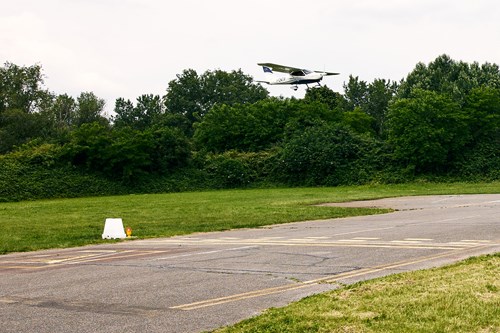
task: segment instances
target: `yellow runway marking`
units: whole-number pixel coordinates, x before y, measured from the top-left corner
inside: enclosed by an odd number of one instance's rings
[[[432,241],[435,239],[421,238],[406,238],[403,240],[412,241]]]
[[[484,243],[489,243],[492,241],[488,240],[461,240],[461,242],[469,242]]]
[[[0,262],[0,269],[36,270],[63,266],[68,265],[75,265],[100,261],[125,259],[152,254],[163,253],[168,251],[154,250],[147,251],[141,250],[127,250],[121,251],[117,250],[107,251],[109,250],[102,251],[98,250],[98,251],[87,250],[85,251],[77,251],[80,252],[94,253],[95,254],[81,255],[77,255],[65,254],[65,257],[56,260],[56,255],[52,255],[51,257],[43,256],[30,261],[31,258],[24,258],[23,261],[12,261],[14,260]],[[24,266],[18,264],[25,264]]]
[[[331,237],[322,236],[324,237],[305,237],[306,239],[321,240],[328,239]]]
[[[334,283],[339,280],[351,278],[376,273],[382,271],[420,263],[431,260],[442,258],[459,253],[470,251],[472,249],[478,249],[485,246],[478,246],[478,247],[452,251],[448,251],[444,253],[422,257],[416,259],[381,265],[369,268],[360,269],[352,272],[341,273],[295,284],[281,286],[252,291],[223,297],[211,299],[185,304],[170,307],[170,309],[174,309],[188,311],[222,304],[232,302],[284,292],[305,288],[323,283]]]
[[[474,246],[478,244],[470,243],[458,243],[454,244],[450,243],[422,243],[415,241],[371,241],[364,239],[344,239],[328,241],[315,240],[311,243],[311,239],[286,239],[280,240],[272,239],[262,239],[242,239],[235,241],[220,239],[214,239],[191,241],[171,239],[163,241],[162,244],[200,245],[250,245],[273,246],[293,246],[316,247],[350,247],[373,248],[391,248],[414,249],[433,249],[450,250]]]

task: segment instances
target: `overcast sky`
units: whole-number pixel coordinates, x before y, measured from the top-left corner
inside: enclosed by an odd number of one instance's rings
[[[148,93],[163,95],[169,82],[185,69],[192,68],[200,74],[208,70],[221,69],[227,71],[241,69],[258,80],[266,77],[256,62],[270,62],[311,69],[341,72],[340,76],[325,78],[323,82],[335,91],[342,91],[342,86],[351,74],[369,82],[376,78],[399,80],[405,77],[418,62],[428,63],[441,54],[447,54],[456,60],[500,63],[500,2],[496,0],[386,0],[379,1],[357,0],[254,0],[250,1],[220,0],[18,0],[3,1],[0,13],[0,61],[30,66],[36,63],[43,65],[47,89],[59,94],[66,93],[76,97],[82,92],[89,91],[106,100],[108,110],[113,109],[115,98],[122,97],[135,101],[138,96]],[[270,94],[303,97],[304,89],[294,92],[288,87],[269,86]]]

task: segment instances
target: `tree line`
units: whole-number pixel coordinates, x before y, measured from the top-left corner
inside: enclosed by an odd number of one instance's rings
[[[500,179],[500,70],[497,64],[464,63],[442,54],[429,64],[420,63],[400,82],[382,79],[366,82],[352,75],[344,85],[344,93],[334,92],[326,86],[308,89],[303,99],[270,97],[269,92],[240,70],[228,72],[216,70],[199,74],[190,68],[169,82],[164,96],[149,94],[139,96],[134,102],[120,97],[115,102],[113,116],[104,115],[105,102],[92,92],[82,92],[76,99],[66,94],[56,95],[45,87],[41,65],[25,67],[7,63],[0,69],[0,184],[4,185],[4,194],[0,189],[0,201],[36,197],[68,196],[122,192],[147,192],[207,188],[221,188],[272,185],[303,186],[357,184],[373,182],[404,182],[420,177],[436,179]],[[68,192],[42,182],[55,177],[70,183],[80,179],[74,190]],[[35,196],[30,188],[39,189]],[[107,184],[93,187],[85,184]]]

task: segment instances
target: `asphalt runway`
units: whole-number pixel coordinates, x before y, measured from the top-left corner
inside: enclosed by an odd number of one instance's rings
[[[0,319],[2,332],[200,332],[231,324],[260,313],[267,308],[282,306],[309,295],[337,288],[339,283],[351,283],[389,274],[444,265],[472,256],[500,251],[500,194],[490,195],[437,196],[397,198],[333,205],[376,207],[390,207],[398,210],[390,214],[285,224],[256,229],[239,230],[160,239],[128,241],[106,245],[12,254],[0,256]]]

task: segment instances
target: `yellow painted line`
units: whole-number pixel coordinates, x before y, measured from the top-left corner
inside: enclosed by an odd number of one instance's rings
[[[394,240],[390,241],[391,243],[402,244],[418,244],[422,243],[421,241],[413,240]]]
[[[175,309],[187,311],[194,310],[206,307],[258,297],[270,295],[283,292],[295,290],[308,287],[322,283],[334,283],[338,280],[376,273],[382,271],[420,263],[423,262],[435,259],[443,258],[451,255],[455,255],[459,252],[466,252],[471,250],[471,248],[467,248],[467,249],[448,251],[444,253],[422,257],[414,260],[402,261],[394,263],[381,265],[370,268],[366,268],[350,272],[342,273],[307,281],[301,283],[257,290],[244,293],[206,300],[170,307],[170,309]],[[473,249],[478,249],[485,246],[478,246]]]
[[[270,236],[268,237],[263,237],[260,239],[282,239],[286,237],[281,236]]]
[[[326,239],[330,239],[330,237],[322,236],[324,237],[304,237],[307,239],[313,239],[317,240]]]
[[[18,301],[13,299],[5,298],[0,298],[0,303],[13,304],[18,303]]]
[[[8,261],[1,261],[0,264],[24,264],[28,265],[37,264],[45,263],[44,262],[40,260],[30,261],[20,261],[10,260]]]
[[[212,299],[197,302],[186,304],[174,306],[170,307],[170,309],[176,309],[188,311],[220,304],[237,301],[245,299],[259,297],[287,291],[308,287],[311,284],[299,283],[301,284],[287,285],[264,289],[238,294]]]
[[[462,240],[459,242],[470,242],[485,243],[489,243],[492,241],[488,240]]]
[[[187,242],[171,241],[170,244],[191,245],[250,245],[273,246],[294,246],[317,247],[352,247],[375,248],[392,248],[415,249],[434,249],[451,250],[461,248],[467,245],[472,245],[470,244],[456,244],[456,245],[445,243],[447,244],[421,244],[406,242],[403,244],[399,243],[368,243],[364,240],[354,240],[350,239],[333,241],[334,242],[322,242],[308,243],[301,241],[291,242],[290,240],[276,241],[265,241],[254,239],[256,240],[242,240],[237,242],[227,241],[217,243],[200,241],[194,242]]]
[[[425,238],[406,238],[403,240],[412,241],[432,241],[435,239]]]
[[[91,262],[107,260],[124,259],[151,254],[164,253],[168,251],[141,251],[137,253],[137,251],[135,250],[126,250],[128,251],[119,252],[125,254],[123,255],[118,255],[102,257],[92,259],[84,260],[73,262],[67,263],[70,264],[77,264]]]
[[[448,242],[447,244],[451,245],[462,246],[475,246],[480,245],[480,243],[464,242],[460,241],[462,242]]]
[[[41,261],[51,265],[53,264],[57,264],[66,262],[71,261],[76,261],[80,259],[93,257],[94,258],[97,256],[102,256],[102,254],[88,254],[90,255],[73,256],[61,259],[53,259],[45,260]]]
[[[3,269],[19,269],[34,270],[42,268],[44,268],[47,266],[1,266],[0,264],[0,270]]]
[[[86,253],[117,253],[120,251],[116,250],[82,250],[77,252]]]
[[[103,253],[95,255],[79,256],[70,257],[58,260],[49,260],[34,262],[29,262],[27,266],[11,265],[7,266],[3,266],[1,261],[0,264],[0,269],[23,269],[30,270],[50,268],[66,265],[73,265],[85,263],[92,262],[107,260],[124,259],[151,254],[161,253],[165,253],[167,251],[155,250],[148,251],[136,250],[128,250],[112,253]],[[114,255],[116,254],[124,254],[122,255]],[[17,262],[11,262],[14,263],[19,263]],[[39,264],[36,266],[34,265]]]

